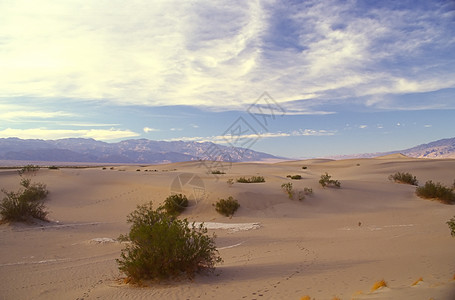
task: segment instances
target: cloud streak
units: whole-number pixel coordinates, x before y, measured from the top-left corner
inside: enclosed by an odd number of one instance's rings
[[[90,138],[103,141],[116,140],[114,139],[130,138],[139,136],[139,134],[129,130],[105,129],[72,130],[54,129],[39,128],[27,129],[16,129],[8,128],[0,131],[0,138],[15,137],[25,139],[50,139],[73,138]]]

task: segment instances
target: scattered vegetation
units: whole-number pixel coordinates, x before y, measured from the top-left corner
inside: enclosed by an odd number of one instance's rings
[[[215,245],[214,240],[215,236],[207,236],[207,230],[203,225],[195,226],[194,222],[190,225],[186,219],[180,220],[160,209],[154,211],[151,202],[140,206],[127,217],[127,222],[131,225],[129,235],[120,235],[119,240],[129,242],[121,252],[121,258],[116,260],[119,266],[119,270],[128,276],[128,281],[138,283],[144,280],[152,280],[175,279],[182,277],[192,278],[196,273],[204,270],[213,271],[216,264],[222,262]]]
[[[103,167],[102,170],[106,170],[106,167]]]
[[[290,179],[298,180],[302,179],[302,176],[300,175],[287,175],[287,178],[292,178]]]
[[[387,287],[387,283],[383,280],[382,280],[375,282],[376,283],[372,286],[371,291],[373,292],[379,289],[380,288]]]
[[[321,175],[319,182],[320,183],[322,187],[330,186],[331,185],[335,186],[339,188],[341,187],[341,183],[337,180],[335,180],[331,179],[331,174],[330,176],[327,172],[323,175]]]
[[[31,183],[31,180],[22,178],[20,184],[23,187],[16,192],[9,192],[3,189],[1,190],[5,195],[0,204],[0,214],[3,222],[8,222],[15,221],[24,222],[31,221],[33,218],[45,221],[48,213],[45,208],[44,204],[44,200],[49,193],[45,185],[40,183]]]
[[[237,179],[237,182],[242,183],[260,183],[265,182],[265,180],[263,176],[253,176],[249,178],[241,177]]]
[[[425,183],[425,185],[417,188],[416,191],[417,196],[424,198],[431,199],[436,199],[445,204],[451,204],[455,203],[455,194],[452,188],[444,186],[440,183],[434,183],[430,180]]]
[[[281,187],[285,193],[287,193],[288,196],[290,200],[294,199],[295,193],[295,191],[291,182],[287,182],[289,183],[283,183],[281,186]],[[305,196],[310,195],[313,193],[313,190],[310,188],[305,187],[303,191],[299,191],[297,192],[298,198],[299,201],[303,201],[305,198]]]
[[[216,211],[221,214],[228,217],[232,217],[237,210],[240,206],[240,205],[236,199],[235,199],[231,196],[230,196],[226,199],[220,199],[217,203],[216,201],[215,207]]]
[[[389,175],[388,179],[392,181],[404,184],[408,184],[417,186],[418,185],[418,181],[416,177],[411,174],[406,172],[406,173],[397,172],[397,173],[390,175]]]
[[[138,169],[135,171],[139,172],[142,170]]]
[[[446,222],[448,224],[449,228],[451,230],[451,234],[454,238],[455,236],[455,216],[450,219],[450,220]],[[455,277],[454,278],[455,280]]]
[[[227,183],[229,187],[233,185],[234,184],[234,180],[231,178],[227,180]]]
[[[188,205],[188,200],[186,196],[181,194],[177,194],[169,196],[165,199],[165,200],[163,205],[159,208],[165,210],[166,213],[174,217],[179,215],[185,210]]]
[[[212,171],[211,174],[219,175],[223,174],[227,174],[226,173],[219,170],[214,170],[216,171]]]
[[[307,169],[307,166],[302,166],[302,169]]]
[[[48,169],[53,170],[59,170],[59,167],[55,166],[49,166]]]
[[[30,173],[33,175],[35,175],[36,172],[39,171],[40,167],[37,165],[31,165],[31,164],[23,167],[18,171],[19,175],[21,175],[22,177],[23,174]]]

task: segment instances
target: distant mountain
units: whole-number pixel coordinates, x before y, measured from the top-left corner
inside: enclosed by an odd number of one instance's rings
[[[40,161],[59,162],[113,163],[130,163],[153,164],[200,160],[213,160],[239,162],[244,161],[258,161],[270,159],[278,159],[278,157],[264,153],[242,148],[228,147],[208,142],[199,143],[178,141],[172,142],[137,139],[127,140],[116,143],[108,143],[91,139],[73,138],[54,140],[21,139],[16,138],[0,138],[0,160]]]
[[[388,152],[367,153],[359,154],[348,155],[332,156],[328,158],[336,159],[363,158],[368,158],[381,156],[400,153],[408,157],[419,158],[429,158],[434,159],[451,158],[455,158],[455,138],[448,138],[439,140],[407,149]]]
[[[446,139],[443,139],[425,144],[420,145],[412,148],[401,151],[400,152],[405,155],[410,157],[421,158],[455,158],[455,138],[450,138]]]

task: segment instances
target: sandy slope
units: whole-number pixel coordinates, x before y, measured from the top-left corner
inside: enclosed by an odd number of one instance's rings
[[[40,170],[33,179],[47,184],[51,193],[47,202],[52,223],[38,225],[2,224],[0,230],[0,299],[222,299],[299,299],[306,295],[318,299],[398,299],[455,299],[455,243],[445,222],[455,215],[455,207],[421,199],[414,195],[415,187],[388,182],[387,176],[397,171],[411,172],[423,183],[430,178],[450,186],[455,178],[455,160],[423,160],[392,156],[379,159],[363,159],[338,161],[316,160],[270,164],[238,163],[229,168],[226,175],[213,176],[196,162],[142,167],[131,166],[110,168]],[[140,288],[122,284],[115,260],[119,255],[122,245],[109,240],[129,231],[125,216],[138,205],[151,200],[158,204],[176,189],[175,178],[197,179],[195,191],[188,183],[182,190],[189,195],[196,191],[197,199],[183,216],[191,220],[219,223],[248,223],[243,230],[210,229],[218,235],[216,242],[224,261],[211,276],[199,275],[191,282],[168,283]],[[288,174],[301,174],[304,180],[292,181],[295,188],[312,187],[315,194],[302,202],[289,200],[280,187]],[[231,195],[238,199],[242,206],[232,219],[220,216],[213,209],[212,202]],[[10,190],[18,188],[17,172],[0,170],[0,187]],[[227,178],[260,175],[266,177],[266,183],[226,185]],[[342,189],[323,188],[318,185],[319,178],[325,171],[341,181]],[[389,287],[370,293],[372,285],[383,278]],[[410,285],[420,277],[424,279],[417,286]]]

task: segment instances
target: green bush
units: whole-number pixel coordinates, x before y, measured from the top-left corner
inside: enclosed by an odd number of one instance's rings
[[[295,193],[293,186],[291,182],[287,182],[289,183],[283,183],[281,186],[281,187],[285,193],[286,192],[290,200],[294,199]],[[314,191],[310,188],[305,187],[303,191],[299,191],[297,192],[298,198],[299,201],[303,201],[307,195],[311,195],[313,192]]]
[[[129,242],[121,252],[121,258],[116,260],[120,271],[127,275],[132,282],[139,282],[143,280],[154,280],[173,279],[184,277],[192,278],[196,273],[204,270],[213,271],[216,263],[222,262],[215,245],[214,240],[215,236],[207,236],[207,230],[203,225],[195,226],[194,222],[190,225],[186,219],[179,220],[159,209],[153,210],[151,202],[140,206],[127,217],[127,222],[131,225],[129,235],[120,235],[119,240]]]
[[[48,190],[46,189],[46,185],[39,183],[31,183],[30,179],[22,179],[20,184],[24,188],[16,192],[9,192],[2,189],[5,196],[0,204],[0,214],[3,222],[17,221],[22,222],[31,221],[33,218],[45,221],[48,213],[45,208],[44,201],[48,194]]]
[[[212,171],[211,174],[219,175],[223,174],[227,174],[226,173],[218,170],[214,170],[216,171]]]
[[[32,175],[35,175],[36,172],[39,171],[40,167],[37,165],[31,165],[31,164],[23,167],[18,171],[19,175],[22,175],[26,173],[32,173]]]
[[[237,179],[237,182],[242,183],[260,183],[265,182],[265,180],[263,176],[253,176],[249,178],[241,177]]]
[[[174,195],[168,196],[165,200],[163,205],[159,208],[165,210],[167,214],[174,216],[178,216],[180,214],[185,210],[188,205],[188,200],[186,196],[181,194],[176,194]]]
[[[341,187],[341,183],[337,180],[333,180],[331,179],[331,175],[328,175],[327,171],[324,175],[321,175],[321,177],[319,181],[322,187],[327,187],[325,186],[333,185],[339,188]]]
[[[289,183],[283,183],[281,186],[281,187],[286,194],[287,192],[287,194],[289,198],[289,199],[293,199],[294,195],[293,186],[291,182],[287,182]]]
[[[397,172],[397,173],[390,175],[389,175],[388,179],[393,181],[396,182],[406,184],[415,185],[417,186],[418,185],[418,181],[416,177],[409,173],[405,173]]]
[[[446,222],[448,225],[451,231],[451,234],[454,238],[455,236],[455,216],[453,217],[448,221]]]
[[[417,188],[416,191],[417,196],[424,198],[431,199],[436,199],[443,203],[447,204],[451,204],[455,203],[455,194],[451,188],[446,187],[439,183],[434,183],[430,180],[425,183],[425,185]]]
[[[216,201],[215,207],[216,211],[221,214],[228,217],[234,215],[234,214],[240,206],[240,205],[236,199],[235,199],[231,196],[229,196],[228,199],[220,199],[217,203]]]

